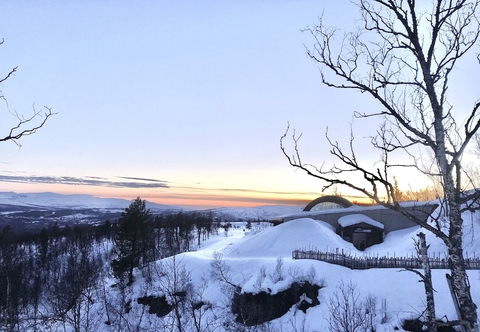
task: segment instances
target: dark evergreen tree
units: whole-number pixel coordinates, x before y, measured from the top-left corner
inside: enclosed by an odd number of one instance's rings
[[[0,233],[0,326],[4,327],[6,331],[14,331],[19,322],[19,311],[22,300],[22,272],[23,268],[22,259],[22,253],[19,247],[16,243],[15,235],[10,226],[6,225]]]
[[[117,277],[121,277],[126,272],[128,272],[128,284],[133,283],[133,269],[139,265],[141,258],[145,256],[146,252],[154,248],[150,248],[151,243],[150,238],[153,233],[151,230],[153,223],[153,218],[149,210],[146,209],[146,202],[137,197],[122,214],[117,225],[118,228],[115,240],[118,258],[112,261],[112,267]]]
[[[49,244],[49,236],[48,231],[45,227],[43,228],[42,228],[41,232],[38,238],[38,255],[39,255],[42,267],[46,264]]]

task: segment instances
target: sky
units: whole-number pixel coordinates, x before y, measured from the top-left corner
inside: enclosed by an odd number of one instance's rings
[[[0,77],[18,65],[17,72],[0,86],[8,104],[0,104],[1,135],[16,124],[12,111],[27,117],[46,106],[56,113],[37,134],[21,139],[21,148],[11,142],[0,144],[0,191],[31,192],[84,193],[101,197],[140,198],[163,204],[191,207],[252,206],[271,204],[305,204],[322,194],[322,183],[292,168],[280,150],[279,141],[289,124],[302,136],[302,149],[314,164],[329,158],[328,148],[323,141],[326,127],[341,139],[348,138],[353,111],[363,108],[379,107],[362,96],[329,89],[321,85],[318,67],[306,56],[306,47],[313,45],[312,37],[300,30],[317,23],[322,12],[327,24],[351,28],[358,10],[348,1],[206,1],[66,1],[2,2],[0,6],[0,37],[5,41],[0,47]],[[365,137],[376,128],[367,123],[359,127],[359,137]],[[364,157],[374,163],[380,154],[365,151]]]

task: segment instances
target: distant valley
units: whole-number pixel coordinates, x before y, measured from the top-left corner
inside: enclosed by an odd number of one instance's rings
[[[0,192],[0,230],[9,225],[15,233],[39,233],[42,228],[56,225],[61,228],[68,226],[72,227],[76,225],[99,225],[107,221],[116,222],[124,210],[131,204],[129,200],[110,198],[101,198],[89,195],[63,195],[55,193],[26,193]],[[147,207],[153,215],[168,214],[180,212],[210,214],[214,217],[229,221],[264,220],[283,214],[288,214],[301,211],[303,207],[295,206],[263,206],[252,208],[224,208],[204,210],[184,210],[180,207],[147,202]]]

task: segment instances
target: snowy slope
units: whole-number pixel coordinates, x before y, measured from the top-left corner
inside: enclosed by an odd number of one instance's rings
[[[306,217],[301,217],[274,227],[259,228],[262,224],[249,231],[239,228],[232,228],[227,234],[221,233],[206,240],[196,251],[175,255],[176,263],[185,267],[195,288],[201,288],[204,300],[228,311],[222,287],[211,279],[211,264],[215,255],[219,253],[228,269],[230,281],[242,288],[242,292],[257,293],[262,290],[274,294],[288,288],[291,283],[314,273],[314,279],[322,286],[318,297],[320,304],[309,309],[304,313],[293,306],[285,315],[271,322],[269,331],[328,331],[328,320],[330,316],[329,302],[338,294],[340,285],[353,284],[361,302],[371,296],[377,299],[377,311],[385,301],[388,321],[382,324],[376,317],[376,332],[401,330],[402,320],[418,317],[425,308],[425,298],[423,285],[416,274],[398,269],[381,269],[355,270],[314,260],[293,260],[291,255],[293,250],[300,248],[310,248],[333,252],[338,249],[357,256],[410,256],[415,255],[414,239],[420,230],[425,233],[431,254],[445,255],[446,251],[443,243],[431,233],[417,227],[391,232],[386,236],[383,243],[368,248],[364,251],[359,251],[350,243],[343,240],[328,223]],[[121,208],[128,206],[129,200],[103,199],[85,195],[60,195],[48,193],[30,194],[0,193],[0,204],[47,206],[67,205],[73,207],[77,206]],[[438,318],[457,319],[456,314],[445,277],[449,270],[433,270],[433,286],[435,290],[436,313]],[[229,213],[232,218],[247,220],[265,219],[300,212],[302,207],[289,207],[270,206],[246,209],[219,209],[220,213]],[[477,257],[480,253],[480,242],[476,234],[480,234],[480,221],[477,215],[465,214],[465,249],[468,255]],[[160,289],[160,279],[154,279],[151,284],[147,284],[141,271],[137,270],[134,283],[128,296],[132,299],[132,320],[136,312],[143,314],[144,307],[135,300],[145,295],[147,288],[151,290]],[[480,271],[468,271],[474,301],[480,305]],[[283,280],[276,281],[271,277],[280,258],[283,262]],[[146,329],[156,316],[146,314],[144,322]],[[111,331],[109,326],[99,322],[98,331]],[[109,277],[104,283],[110,286],[117,282]],[[157,262],[157,264],[172,262],[170,257]],[[162,294],[159,290],[147,294]],[[104,316],[100,322],[108,320]]]
[[[383,243],[368,248],[364,251],[359,251],[350,243],[343,240],[328,223],[306,217],[292,220],[274,227],[254,223],[253,229],[249,231],[241,227],[232,227],[228,233],[221,232],[205,240],[197,250],[152,262],[153,267],[143,271],[135,269],[135,282],[126,288],[125,300],[130,304],[129,312],[124,314],[124,319],[136,326],[136,330],[147,331],[161,330],[162,322],[171,320],[172,316],[158,317],[148,312],[144,305],[138,303],[137,299],[146,296],[160,296],[165,294],[165,286],[177,279],[180,269],[184,268],[194,289],[201,293],[203,303],[209,303],[203,319],[218,323],[215,332],[230,332],[235,330],[224,328],[225,317],[232,315],[228,295],[223,285],[212,279],[212,263],[215,257],[222,257],[225,273],[230,282],[241,288],[241,292],[258,293],[262,291],[272,294],[285,290],[295,281],[312,280],[322,286],[318,294],[319,305],[307,309],[305,313],[293,305],[285,315],[270,322],[264,331],[329,331],[328,321],[331,314],[331,301],[341,292],[341,285],[352,285],[359,302],[374,298],[376,302],[375,331],[379,332],[402,331],[402,322],[406,319],[414,319],[420,316],[425,308],[424,288],[417,274],[399,269],[379,269],[355,270],[315,260],[292,260],[292,251],[299,248],[310,248],[333,252],[337,250],[342,250],[352,255],[410,256],[415,255],[414,238],[421,228],[415,227],[389,233]],[[445,277],[449,270],[432,270],[437,318],[452,320],[458,319]],[[250,219],[255,215],[260,219],[283,215],[299,207],[262,207],[249,209],[222,209],[223,213],[230,210],[235,218]],[[466,246],[472,256],[480,254],[480,244],[475,235],[480,233],[480,222],[477,217],[466,214],[465,236]],[[480,304],[480,271],[468,271],[474,302]],[[422,230],[426,235],[430,253],[445,254],[445,245],[428,231]],[[111,326],[104,324],[108,319],[104,311],[99,311],[98,324],[91,329],[102,332],[122,329],[122,325]],[[108,295],[113,300],[119,293],[114,286],[118,281],[112,276],[106,276],[104,282]],[[281,281],[272,277],[280,260],[283,264]],[[381,305],[385,303],[386,322],[381,323]],[[154,273],[153,278],[146,282],[146,270]],[[175,274],[168,267],[176,264]],[[51,329],[62,326],[59,321]],[[94,304],[101,307],[101,301]]]
[[[225,250],[225,257],[241,257],[245,258],[252,257],[291,257],[292,251],[301,248],[311,248],[315,247],[322,250],[340,248],[347,250],[355,250],[354,246],[350,243],[343,241],[335,232],[332,226],[325,222],[308,218],[293,220],[275,227],[270,227],[256,234],[248,235]]]
[[[207,243],[199,251],[178,255],[191,269],[194,282],[198,282],[209,273],[209,262],[214,252],[220,252],[225,262],[229,266],[233,281],[242,287],[242,292],[259,292],[259,277],[261,281],[261,290],[269,290],[274,293],[284,289],[300,275],[313,268],[316,272],[317,278],[325,287],[320,290],[320,305],[307,310],[306,314],[293,308],[287,314],[271,323],[272,330],[285,331],[297,331],[304,327],[308,331],[328,331],[329,302],[339,291],[340,284],[353,283],[361,301],[372,295],[377,299],[377,309],[384,300],[387,306],[388,321],[383,324],[377,323],[377,331],[388,331],[401,330],[402,320],[417,318],[425,308],[425,298],[423,284],[418,282],[418,276],[411,272],[394,269],[351,270],[347,268],[313,260],[292,260],[291,255],[292,250],[302,247],[332,251],[342,249],[354,255],[369,255],[410,256],[415,254],[413,239],[420,229],[416,227],[389,233],[382,244],[370,247],[364,252],[359,251],[351,244],[341,239],[327,223],[307,218],[301,218],[259,231],[244,233],[240,230],[236,230],[227,237],[221,236]],[[434,285],[437,317],[452,320],[457,319],[455,310],[445,277],[447,270],[432,270]],[[475,303],[480,303],[480,276],[478,271],[468,271]],[[273,273],[278,258],[283,258],[285,280],[275,283],[268,276]],[[430,252],[445,252],[445,248],[441,241],[428,232],[424,231],[427,235],[427,240],[431,244]],[[222,295],[217,286],[210,286],[204,295],[211,301],[219,301]],[[471,232],[480,231],[478,220],[465,226],[472,231],[465,236],[471,236]],[[467,242],[467,247],[479,254],[479,246]],[[260,273],[261,269],[265,269],[267,277],[262,279]]]

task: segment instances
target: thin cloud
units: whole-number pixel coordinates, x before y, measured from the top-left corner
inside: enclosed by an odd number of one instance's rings
[[[260,190],[240,188],[229,188],[201,187],[187,186],[175,186],[175,188],[187,190],[195,192],[210,192],[215,191],[220,192],[224,192],[228,193],[233,192],[251,194],[279,195],[297,195],[306,196],[304,195],[311,196],[320,196],[321,194],[317,192],[302,192],[286,191]]]
[[[0,175],[0,181],[3,182],[28,183],[54,184],[77,185],[94,186],[118,188],[168,188],[168,186],[165,182],[159,181],[146,183],[139,181],[134,181],[130,182],[124,181],[110,181],[106,179],[91,177],[86,177],[82,178],[78,177],[70,177],[64,176],[60,177],[48,176],[18,176]]]
[[[305,205],[312,201],[311,199],[293,198],[279,198],[264,196],[266,197],[245,197],[234,195],[227,195],[195,194],[171,194],[164,193],[160,194],[154,194],[150,197],[161,200],[181,200],[187,202],[207,202],[228,203],[224,206],[230,206],[232,202],[260,205]]]
[[[217,201],[231,202],[231,201],[248,203],[271,204],[282,205],[286,204],[299,205],[306,205],[312,200],[308,199],[303,199],[283,198],[261,197],[252,197],[230,196],[195,196],[194,198],[197,200],[203,200],[208,201],[212,200]]]
[[[252,193],[269,194],[290,195],[318,195],[318,193],[314,192],[298,192],[274,191],[260,190],[240,189],[235,189],[224,188],[220,189],[216,189],[220,191],[231,192],[241,192]]]
[[[142,178],[132,177],[118,176],[118,178],[130,180],[141,181],[153,182],[160,183],[166,183],[166,181],[164,181],[156,179]]]

